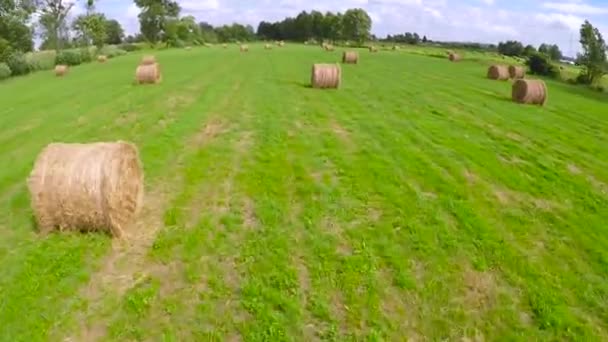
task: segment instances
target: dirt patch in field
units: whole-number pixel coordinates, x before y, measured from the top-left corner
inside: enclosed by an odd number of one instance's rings
[[[520,143],[525,141],[526,139],[520,135],[514,132],[508,132],[506,135],[506,137],[512,140]]]
[[[498,158],[502,163],[510,165],[520,165],[527,164],[528,162],[519,158],[515,156],[499,156]]]
[[[181,93],[179,94],[174,94],[167,97],[166,104],[167,109],[171,114],[175,114],[175,111],[181,109],[179,108],[184,108],[192,104],[197,98],[192,94],[186,93]],[[195,92],[198,91],[198,87],[193,89],[187,89],[191,92]]]
[[[341,125],[336,121],[335,120],[331,120],[330,125],[332,132],[342,141],[349,144],[353,141],[351,141],[350,133]]]
[[[465,179],[469,185],[474,185],[478,183],[479,182],[479,178],[476,174],[471,171],[467,169],[465,169],[463,173],[463,175]]]
[[[587,173],[577,166],[573,164],[568,164],[567,169],[571,174],[579,176],[584,175],[589,183],[596,189],[604,195],[608,195],[608,184],[605,183],[599,180],[594,176]]]
[[[568,206],[553,200],[535,197],[529,194],[519,192],[495,185],[492,185],[494,195],[500,204],[506,206],[511,206],[513,205],[530,207],[549,212],[556,210],[563,210],[568,209]]]
[[[195,134],[192,140],[191,145],[201,147],[207,144],[211,141],[217,136],[227,131],[226,123],[218,119],[212,119],[206,123],[206,125],[196,134]]]
[[[463,297],[461,298],[464,308],[477,312],[483,312],[493,307],[497,303],[498,287],[496,279],[493,273],[489,271],[481,271],[475,270],[471,267],[467,267],[462,274],[464,288]]]
[[[573,164],[568,164],[567,167],[567,169],[571,174],[576,175],[580,175],[583,173],[581,169],[577,166]]]
[[[245,197],[243,201],[243,224],[245,228],[249,229],[253,229],[258,226],[258,222],[257,217],[255,211],[255,206],[253,201],[250,197]]]
[[[137,121],[138,115],[136,112],[130,112],[128,113],[124,113],[115,119],[114,123],[118,126],[123,126],[127,125],[132,124]]]

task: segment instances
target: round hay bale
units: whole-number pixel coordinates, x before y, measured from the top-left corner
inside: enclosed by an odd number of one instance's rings
[[[136,70],[136,79],[139,84],[153,84],[160,83],[162,75],[158,63],[153,64],[145,65],[139,65]]]
[[[248,45],[241,45],[240,47],[240,51],[243,52],[248,52],[249,50],[249,49]]]
[[[544,81],[538,80],[518,79],[513,83],[512,90],[512,97],[513,101],[518,103],[527,104],[544,105],[548,98],[548,91]]]
[[[68,66],[66,65],[57,65],[54,70],[56,76],[58,77],[62,77],[67,74],[68,70]]]
[[[399,46],[396,45],[392,47],[392,50],[395,51],[399,50]]]
[[[312,72],[311,83],[313,88],[318,88],[322,89],[329,88],[339,88],[341,83],[341,67],[337,64],[314,64],[312,68]]]
[[[378,48],[375,46],[370,46],[369,49],[370,52],[374,53],[378,52]]]
[[[521,66],[516,66],[513,65],[509,66],[509,73],[511,78],[516,79],[521,79],[525,78],[525,68]]]
[[[108,60],[107,56],[103,55],[99,55],[97,58],[97,59],[99,63],[104,63]]]
[[[457,62],[461,60],[462,58],[462,56],[456,53],[453,53],[453,52],[449,54],[449,60],[453,62]]]
[[[147,55],[143,57],[140,64],[143,65],[149,65],[156,64],[156,60],[155,56],[149,55]]]
[[[185,50],[189,51],[193,48],[191,46],[187,46],[186,45]]]
[[[325,47],[325,50],[329,52],[333,52],[335,49],[333,45],[329,44],[328,43]]]
[[[501,80],[505,81],[510,79],[509,70],[507,66],[505,65],[493,65],[488,68],[487,76],[489,79],[496,80]]]
[[[285,43],[284,41],[280,41],[278,44],[279,47],[284,47]]]
[[[270,44],[265,44],[265,49],[267,50],[271,50],[272,49],[272,45]]]
[[[226,44],[222,44],[222,46],[224,49],[228,48],[228,45]]]
[[[130,143],[120,141],[85,144],[74,144],[54,143],[47,146],[39,155],[27,182],[31,198],[32,207],[41,233],[48,233],[56,229],[60,231],[107,231],[116,237],[122,237],[125,228],[137,217],[142,205],[144,192],[143,172],[137,147]]]
[[[358,64],[359,56],[357,52],[353,51],[347,51],[343,53],[343,57],[342,62],[346,64]]]

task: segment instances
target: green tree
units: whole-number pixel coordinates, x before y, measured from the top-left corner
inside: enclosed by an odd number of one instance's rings
[[[41,0],[40,7],[40,14],[39,23],[43,31],[42,36],[51,49],[60,50],[69,36],[69,30],[66,24],[66,19],[70,11],[74,7],[74,2],[61,0]]]
[[[166,24],[169,19],[176,19],[179,15],[181,9],[177,1],[165,0],[134,0],[134,2],[141,10],[141,11],[138,17],[140,22],[140,31],[147,41],[153,43],[157,43],[165,34]]]
[[[107,38],[106,27],[106,19],[104,15],[99,13],[92,13],[80,15],[73,21],[72,28],[77,34],[76,40],[82,43],[80,45],[88,46],[92,44],[100,48],[105,44]]]
[[[594,84],[602,78],[607,73],[608,67],[606,59],[606,54],[607,46],[599,30],[591,25],[590,21],[585,21],[580,30],[580,42],[583,49],[583,53],[579,55],[578,60],[580,64],[584,66],[580,79],[584,80],[589,84]]]
[[[364,43],[370,37],[370,33],[372,25],[372,21],[370,17],[365,10],[361,9],[348,9],[344,14],[342,21],[342,25],[344,37],[347,39],[353,40],[360,44]]]
[[[509,56],[522,56],[524,51],[524,47],[522,43],[517,41],[507,41],[505,42],[500,42],[498,45],[498,52],[504,55]]]
[[[0,46],[0,55],[8,55],[13,51],[18,51],[27,52],[33,50],[33,31],[27,24],[32,14],[36,9],[37,2],[33,0],[0,0],[0,38],[3,42]]]
[[[331,12],[327,12],[324,19],[322,29],[323,34],[323,38],[328,40],[335,41],[341,38],[343,29],[342,28],[342,14],[340,13],[335,14]]]
[[[551,45],[549,48],[548,54],[551,59],[555,61],[558,61],[562,59],[563,55],[558,45]]]
[[[537,53],[537,51],[535,47],[531,45],[527,45],[524,49],[523,51],[523,55],[528,57],[533,55],[533,54]]]
[[[112,20],[106,20],[105,23],[106,39],[105,44],[119,44],[123,42],[124,36],[124,31],[120,23],[116,20],[110,19]]]

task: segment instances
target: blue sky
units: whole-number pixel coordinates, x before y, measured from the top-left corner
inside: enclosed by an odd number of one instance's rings
[[[432,39],[462,41],[475,41],[496,43],[501,40],[514,39],[535,45],[545,42],[558,44],[566,55],[579,52],[578,29],[584,20],[588,19],[602,31],[604,35],[608,35],[608,0],[447,0],[309,0],[180,0],[183,15],[191,14],[201,21],[206,21],[216,25],[230,23],[235,21],[256,26],[262,20],[273,21],[280,20],[287,16],[294,16],[302,10],[343,11],[349,8],[359,7],[367,10],[373,20],[373,32],[378,35],[413,31],[426,35]],[[137,15],[139,11],[130,0],[98,0],[97,8],[109,17],[119,20],[130,34],[138,31]],[[80,4],[74,12],[82,11]]]

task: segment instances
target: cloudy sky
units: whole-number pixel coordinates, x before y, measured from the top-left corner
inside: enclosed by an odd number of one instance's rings
[[[416,32],[427,35],[430,39],[456,41],[473,41],[495,43],[501,40],[514,39],[535,45],[545,42],[558,44],[566,55],[570,55],[579,51],[578,30],[585,19],[589,20],[602,31],[604,35],[608,35],[608,0],[406,0],[230,0],[179,0],[183,15],[190,14],[201,20],[216,25],[231,23],[235,21],[256,27],[260,20],[273,21],[281,20],[287,16],[294,16],[302,10],[341,11],[357,7],[364,8],[373,19],[373,33],[382,37],[388,33]],[[130,0],[98,0],[97,8],[109,17],[119,20],[129,34],[138,31],[137,15],[139,11]]]

